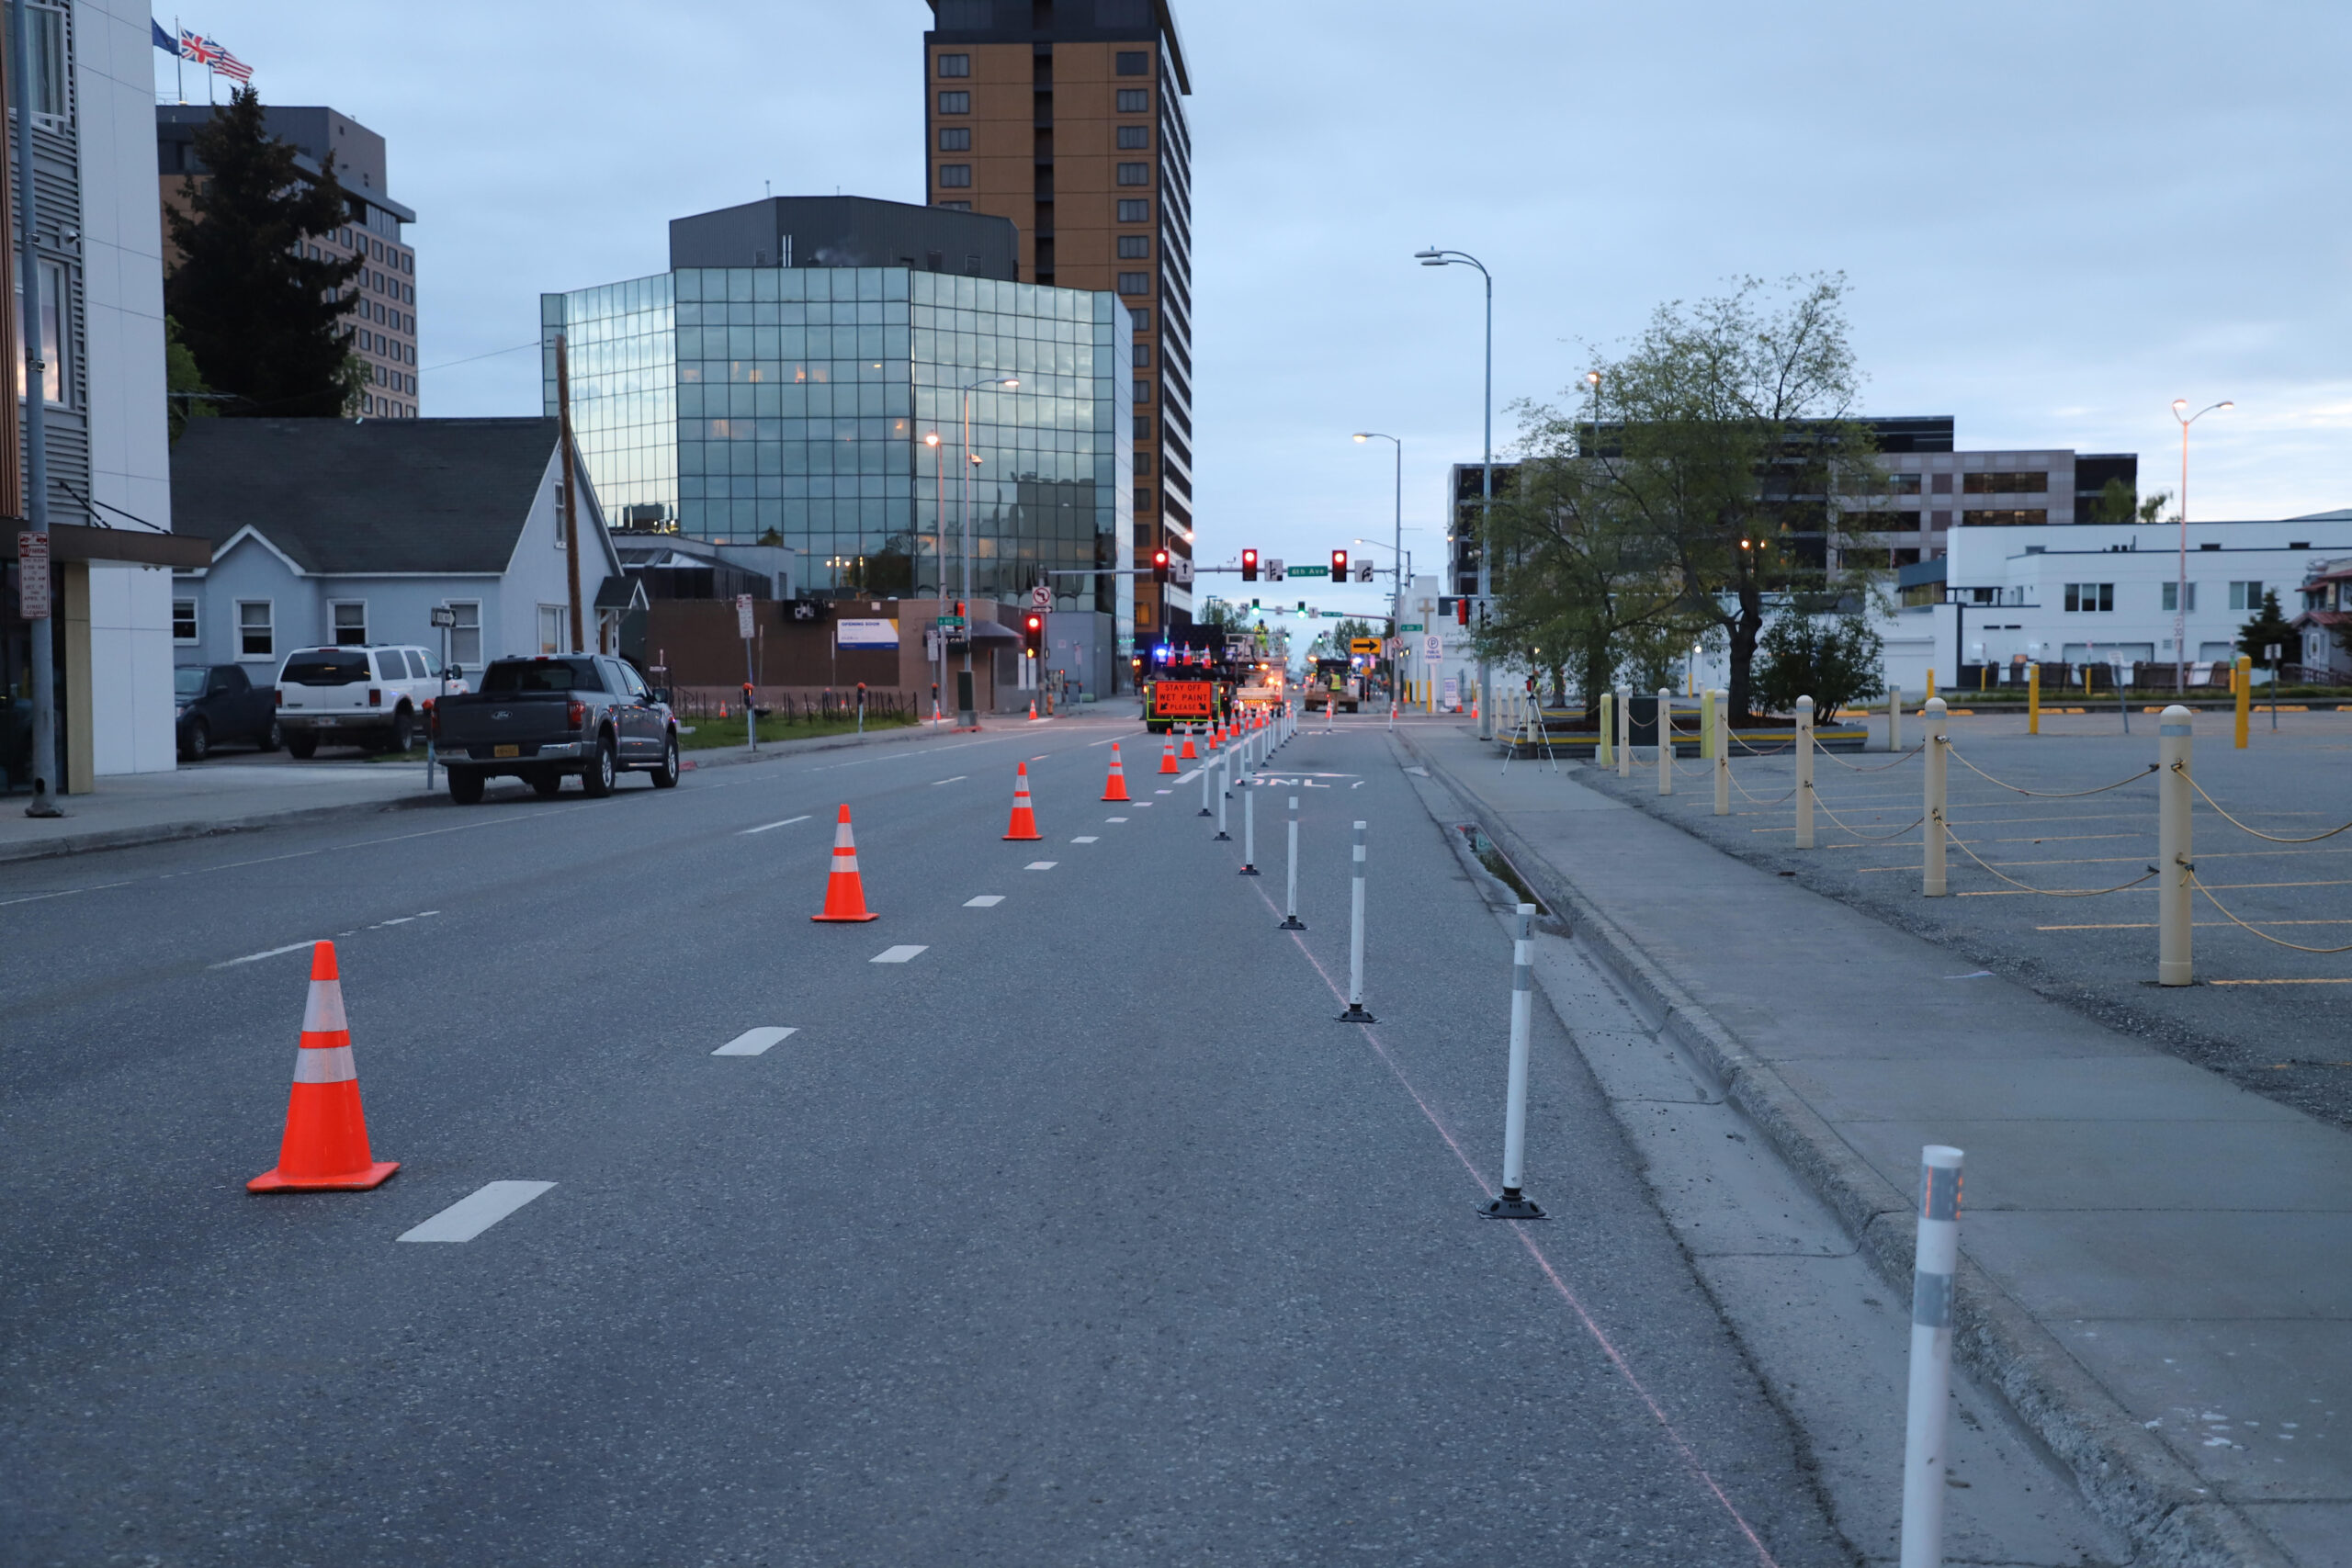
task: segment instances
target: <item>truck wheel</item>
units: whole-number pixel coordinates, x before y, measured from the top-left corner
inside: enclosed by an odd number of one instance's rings
[[[610,736],[604,736],[599,739],[595,754],[582,773],[583,791],[590,798],[603,798],[613,794],[616,771],[616,762],[614,745]]]
[[[264,753],[270,753],[280,750],[283,744],[282,729],[278,721],[273,717],[258,743],[258,750]]]
[[[564,774],[551,767],[537,770],[528,775],[527,781],[537,795],[544,798],[552,798],[560,794]]]
[[[310,760],[315,756],[318,745],[316,735],[297,732],[286,738],[287,750],[292,757],[298,760]]]
[[[480,804],[484,795],[485,779],[481,773],[469,770],[448,770],[447,782],[448,790],[452,802],[462,807]]]
[[[190,724],[182,749],[185,759],[193,761],[202,761],[208,757],[210,748],[209,726],[200,717]]]
[[[389,751],[404,753],[413,746],[413,714],[409,708],[403,706],[395,713],[389,734]]]
[[[676,733],[673,728],[667,733],[662,761],[650,774],[656,789],[674,788],[680,781],[682,773]]]

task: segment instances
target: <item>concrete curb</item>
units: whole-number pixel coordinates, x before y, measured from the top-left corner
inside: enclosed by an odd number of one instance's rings
[[[2222,1502],[2096,1382],[2056,1338],[1966,1256],[1964,1246],[1956,1282],[1954,1351],[1971,1371],[2005,1399],[2021,1422],[2068,1467],[2093,1509],[2131,1540],[2144,1561],[2172,1568],[2290,1568],[2290,1562],[2240,1511]],[[1438,761],[1400,731],[1399,739],[1433,777],[1443,784],[1548,903],[1569,915],[1575,937],[1720,1081],[1724,1096],[1752,1120],[1836,1213],[1883,1281],[1900,1293],[1910,1289],[1915,1235],[1911,1201],[1864,1162],[1770,1065],[1757,1058],[1563,874]]]
[[[254,831],[364,815],[447,806],[447,795],[419,788],[411,795],[215,818],[192,818],[0,845],[0,865]],[[920,727],[905,727],[862,737],[848,735],[773,742],[755,753],[734,754],[705,762],[686,753],[685,757],[697,772],[826,751],[933,738]]]

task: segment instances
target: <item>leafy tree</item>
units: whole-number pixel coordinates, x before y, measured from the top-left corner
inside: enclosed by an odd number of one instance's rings
[[[1242,631],[1248,629],[1247,615],[1240,606],[1224,599],[1212,597],[1204,601],[1196,616],[1196,624],[1208,628],[1223,631]]]
[[[2265,589],[2256,615],[2243,626],[2236,640],[2237,650],[2252,659],[2257,667],[2276,669],[2276,665],[2292,660],[2301,639],[2286,617],[2277,589]],[[2280,658],[2275,662],[2266,658],[2266,648],[2273,643],[2280,647]]]
[[[2153,493],[2140,502],[2137,514],[2137,521],[2143,525],[2152,525],[2165,520],[2162,515],[2164,507],[2171,499],[2170,492],[2160,491]],[[2133,520],[2127,516],[2122,521],[2129,522]]]
[[[218,417],[219,408],[182,338],[177,320],[166,316],[167,427],[170,439],[175,442],[191,418]]]
[[[1723,637],[1730,663],[1729,702],[1735,715],[1754,712],[1753,669],[1769,612],[1797,593],[1834,601],[1861,581],[1831,570],[1825,552],[1792,536],[1828,533],[1828,497],[1866,502],[1880,486],[1873,434],[1852,416],[1860,378],[1842,311],[1847,287],[1840,275],[1789,278],[1775,291],[1750,278],[1722,298],[1661,306],[1629,354],[1603,366],[1589,402],[1590,450],[1581,459],[1589,480],[1626,528],[1646,538],[1678,578],[1682,609]]]
[[[184,258],[165,282],[166,311],[180,322],[187,349],[204,380],[241,400],[221,405],[228,414],[335,417],[355,406],[366,367],[352,352],[348,287],[363,269],[360,260],[310,259],[305,243],[349,221],[348,201],[335,175],[331,152],[316,176],[297,167],[293,145],[267,136],[257,94],[248,85],[195,132],[194,147],[209,177],[181,186],[190,211],[168,210],[173,240]]]
[[[1761,637],[1758,690],[1770,712],[1794,712],[1797,698],[1809,695],[1814,699],[1817,722],[1828,723],[1844,705],[1883,694],[1883,639],[1860,615],[1815,613],[1793,607],[1775,619]]]

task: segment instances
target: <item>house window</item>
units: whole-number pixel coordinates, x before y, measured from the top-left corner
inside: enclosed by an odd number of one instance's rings
[[[364,646],[368,642],[366,603],[346,601],[331,603],[332,641],[335,646],[349,647]]]
[[[942,91],[939,95],[939,112],[944,115],[960,115],[970,113],[970,95],[968,91],[957,90],[954,91]]]
[[[942,128],[938,133],[940,150],[946,152],[968,152],[971,147],[971,130],[967,127]]]
[[[194,598],[186,599],[175,598],[172,603],[172,635],[175,644],[192,644],[199,641],[199,626],[198,603]]]
[[[1124,223],[1148,223],[1151,220],[1150,204],[1148,199],[1122,198],[1117,203],[1117,221]]]
[[[1117,128],[1116,145],[1120,150],[1144,150],[1149,147],[1149,131],[1147,126],[1123,126]]]
[[[1135,186],[1149,185],[1150,165],[1146,163],[1122,163],[1117,165],[1116,182],[1121,186]]]
[[[1133,435],[1136,441],[1147,441],[1152,438],[1152,421],[1150,415],[1138,413],[1133,416]]]
[[[969,188],[972,184],[972,172],[970,164],[942,164],[939,169],[939,184],[942,188]]]
[[[2230,585],[2230,609],[2233,611],[2254,611],[2260,609],[2264,584],[2258,581],[2232,581]]]
[[[1133,402],[1137,405],[1148,403],[1151,399],[1151,383],[1147,380],[1137,380],[1133,383]]]
[[[538,639],[537,652],[543,655],[554,655],[569,651],[566,646],[566,625],[568,611],[565,605],[541,604],[537,608]]]
[[[2177,612],[2184,609],[2180,590],[2183,585],[2177,581],[2167,581],[2162,585],[2162,607],[2164,611]],[[2186,584],[2185,612],[2195,613],[2197,606],[2197,584],[2193,581]]]
[[[1116,91],[1116,112],[1123,114],[1148,113],[1150,107],[1149,90],[1143,88],[1123,88]]]
[[[72,106],[66,69],[65,13],[62,10],[38,5],[27,6],[27,19],[31,34],[30,47],[34,67],[30,87],[30,109],[34,118],[47,122],[46,129],[60,130],[70,118]]]
[[[1152,491],[1149,486],[1136,486],[1134,493],[1134,509],[1138,514],[1151,511],[1152,500]]]
[[[1118,275],[1118,291],[1124,295],[1148,295],[1150,291],[1150,274],[1143,272],[1123,272]]]
[[[1148,307],[1130,307],[1131,329],[1139,333],[1148,333],[1151,329],[1151,313]]]
[[[938,75],[943,78],[968,78],[970,74],[970,55],[961,53],[944,53],[938,56]]]
[[[2064,609],[2069,612],[2112,612],[2114,608],[2114,583],[2066,583],[2064,587]]]
[[[1141,76],[1149,74],[1149,53],[1145,51],[1121,51],[1116,54],[1116,74],[1127,76]]]
[[[1136,368],[1148,368],[1151,363],[1152,350],[1150,345],[1146,344],[1132,344],[1133,364]]]
[[[447,633],[449,660],[466,670],[476,670],[482,664],[480,602],[451,602],[448,606],[453,614],[456,624]]]
[[[66,344],[62,332],[63,311],[69,283],[64,263],[44,258],[40,261],[40,306],[44,400],[51,405],[64,405],[70,382]],[[26,383],[26,367],[20,364],[17,369],[15,385],[21,400]],[[12,293],[13,311],[21,333],[22,299]]]
[[[1117,241],[1117,254],[1120,258],[1133,260],[1148,259],[1150,253],[1150,238],[1147,235],[1120,235]]]
[[[274,614],[272,602],[238,602],[239,655],[240,660],[268,659],[274,658]]]

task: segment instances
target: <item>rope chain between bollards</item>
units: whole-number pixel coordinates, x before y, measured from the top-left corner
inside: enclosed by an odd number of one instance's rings
[[[1926,750],[1924,741],[1920,746],[1915,747],[1896,757],[1888,763],[1868,767],[1864,767],[1843,762],[1835,753],[1825,750],[1821,753],[1838,765],[1861,774],[1891,770]]]
[[[2271,936],[2236,916],[2219,902],[2210,888],[2198,878],[2192,866],[2189,872],[2189,881],[2226,919],[2267,942],[2298,952],[2320,955],[2330,955],[2352,953],[2352,944],[2334,947],[2315,947],[2294,943]]]
[[[2025,891],[2043,896],[2072,898],[2104,896],[2135,887],[2161,874],[2160,870],[2152,867],[2146,874],[2132,882],[2109,888],[2091,890],[2062,890],[2036,887],[2008,876],[1983,860],[1967,842],[1954,834],[1948,840],[1957,846],[1973,861],[1994,876]]]
[[[2192,788],[2214,811],[2233,826],[2253,836],[2271,842],[2286,844],[2302,844],[2321,841],[2352,829],[2352,822],[2311,837],[2283,837],[2266,833],[2243,822],[2232,815],[2197,784],[2193,776],[2176,763],[2176,769],[2182,772]]]
[[[2075,798],[2104,793],[2137,782],[2141,782],[2159,771],[2159,764],[2151,761],[2142,772],[2108,784],[2090,789],[2070,792],[2044,792],[2027,789],[2008,784],[1977,767],[1948,742],[1947,749],[1950,755],[1977,774],[1998,786],[2024,795],[2039,798]]]
[[[1835,825],[1857,838],[1876,841],[1887,841],[1901,838],[1928,819],[1924,813],[1891,834],[1864,833],[1845,823],[1821,800],[1816,792],[1816,806]]]
[[[1783,795],[1766,800],[1753,795],[1739,781],[1738,773],[1729,771],[1727,774],[1733,786],[1750,803],[1761,806],[1773,806],[1791,799],[1798,793],[1794,786]]]

